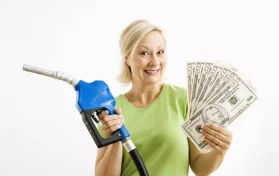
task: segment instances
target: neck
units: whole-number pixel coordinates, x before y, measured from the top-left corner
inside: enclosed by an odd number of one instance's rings
[[[156,83],[151,85],[137,84],[132,84],[132,86],[131,90],[126,93],[126,96],[130,103],[131,102],[134,106],[139,107],[143,107],[153,102],[159,95],[163,87],[163,83],[161,82]]]

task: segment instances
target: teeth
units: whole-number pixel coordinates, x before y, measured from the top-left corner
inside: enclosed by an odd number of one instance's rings
[[[155,73],[159,71],[157,70],[146,70],[146,72],[151,73]]]

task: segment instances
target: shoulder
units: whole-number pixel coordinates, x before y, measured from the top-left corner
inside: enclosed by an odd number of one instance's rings
[[[115,98],[115,107],[117,108],[118,107],[122,107],[123,105],[123,103],[124,105],[126,101],[125,100],[125,95],[126,94],[122,93],[120,94],[116,96],[115,96],[114,100]]]
[[[187,98],[187,88],[179,86],[173,84],[165,83],[164,87],[165,91],[165,93],[170,94],[168,95],[173,95],[175,97]]]
[[[165,83],[163,91],[163,95],[162,96],[166,99],[171,102],[180,104],[185,105],[186,105],[188,100],[187,93],[187,88],[179,86],[173,84]]]
[[[187,88],[171,84],[165,84],[165,88],[164,86],[165,92],[165,97],[167,97],[168,101],[170,106],[175,107],[180,113],[181,111],[184,121],[187,117],[188,105]]]
[[[178,91],[182,92],[180,91],[185,92],[183,91],[187,90],[187,88],[173,84],[168,83],[164,83],[165,86],[174,91]]]

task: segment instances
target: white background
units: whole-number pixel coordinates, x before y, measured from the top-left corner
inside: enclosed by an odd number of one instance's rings
[[[246,111],[230,128],[234,135],[233,142],[223,163],[213,175],[219,176],[278,175],[278,111],[277,105],[279,96],[277,91],[279,48],[279,7],[275,1],[264,0],[204,1],[133,1],[129,0],[115,1],[100,0],[96,1],[84,0],[75,1],[65,0],[50,0],[46,1],[24,0],[0,0],[0,39],[1,79],[0,166],[0,176],[11,176],[19,175],[30,176],[74,176],[78,175],[89,176],[94,175],[94,167],[96,152],[96,147],[82,121],[80,116],[75,107],[75,92],[70,85],[50,78],[22,71],[23,64],[27,64],[57,71],[65,72],[89,82],[99,79],[106,81],[115,97],[125,91],[114,79],[118,72],[120,59],[118,43],[120,32],[132,21],[138,19],[146,19],[162,27],[165,31],[168,43],[168,55],[169,63],[167,72],[168,82],[181,86],[186,86],[186,62],[202,60],[211,61],[222,61],[234,66],[240,71],[251,81],[258,92],[260,99]]]

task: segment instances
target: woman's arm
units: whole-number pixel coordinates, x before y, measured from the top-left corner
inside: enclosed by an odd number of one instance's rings
[[[122,146],[122,142],[117,142],[104,147],[98,149],[97,154],[97,156],[95,164],[95,175],[98,176],[120,176],[121,174],[122,155],[123,151]],[[115,112],[116,110],[117,115],[108,115],[108,111],[103,111],[99,116],[101,123],[102,132],[107,136],[111,136],[111,134],[122,126],[123,122],[122,114],[122,110],[120,109],[116,109]]]
[[[108,146],[98,149],[95,167],[95,175],[98,176],[120,176],[121,172],[122,154],[122,144],[121,142],[117,142]]]
[[[203,133],[205,138],[205,142],[213,148],[213,150],[207,153],[201,153],[189,139],[190,157],[190,166],[193,172],[198,176],[206,176],[212,174],[221,164],[225,156],[226,152],[229,148],[232,139],[232,135],[230,131],[222,127],[212,124],[208,124],[203,127],[202,132]]]

